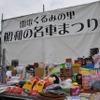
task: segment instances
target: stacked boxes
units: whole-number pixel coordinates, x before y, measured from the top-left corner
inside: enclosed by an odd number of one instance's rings
[[[71,58],[67,58],[65,61],[67,62],[65,62],[66,68],[71,68],[72,66],[72,59]]]

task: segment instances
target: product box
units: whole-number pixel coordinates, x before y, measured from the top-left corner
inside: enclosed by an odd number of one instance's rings
[[[68,58],[64,61],[68,62],[72,62],[72,58]]]
[[[61,78],[62,76],[71,77],[72,75],[72,69],[70,68],[61,68],[60,70],[60,74]]]

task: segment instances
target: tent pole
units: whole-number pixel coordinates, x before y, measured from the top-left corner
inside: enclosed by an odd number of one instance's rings
[[[42,40],[42,61],[45,62],[45,37],[43,37]],[[45,5],[43,3],[43,12],[45,12]]]
[[[1,34],[0,39],[0,68],[2,65],[2,37],[3,25],[3,15],[2,13],[1,22],[1,32],[0,36]]]
[[[5,67],[4,69],[5,65],[5,62],[4,64],[5,60],[5,50],[2,49],[2,45],[3,35],[3,15],[2,13],[1,22],[1,31],[0,44],[0,63],[1,71],[2,75],[1,73],[2,81],[2,83],[5,83]]]
[[[45,10],[45,5],[43,3],[43,13]]]

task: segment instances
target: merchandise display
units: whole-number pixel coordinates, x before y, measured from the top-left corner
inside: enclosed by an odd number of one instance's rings
[[[73,63],[71,58],[69,58],[64,61],[66,62],[56,65],[52,64],[52,67],[49,67],[49,65],[45,65],[42,61],[42,63],[35,62],[34,65],[29,65],[21,69],[25,69],[19,72],[15,72],[15,69],[10,70],[10,72],[12,72],[12,74],[9,78],[9,80],[6,80],[6,83],[2,89],[2,85],[0,88],[0,94],[1,98],[3,95],[9,96],[12,96],[13,99],[14,97],[15,99],[16,95],[21,97],[19,98],[27,98],[45,100],[45,99],[48,100],[54,99],[59,100],[93,100],[93,99],[95,95],[96,100],[99,100],[100,86],[100,73],[98,69],[98,73],[94,68],[95,64],[92,60],[91,58],[85,58],[80,60],[79,58],[74,61],[74,63]],[[24,78],[20,78],[21,76],[26,77]],[[17,66],[16,69],[18,70]],[[84,59],[84,64],[83,62]],[[23,72],[24,70],[24,74]]]

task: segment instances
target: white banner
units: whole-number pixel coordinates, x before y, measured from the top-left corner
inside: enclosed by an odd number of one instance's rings
[[[99,34],[100,36],[100,2],[95,2],[93,3],[87,4],[74,7],[67,8],[56,10],[39,13],[19,17],[5,20],[3,22],[3,46],[6,50],[6,64],[10,64],[12,59],[18,59],[20,63],[20,65],[25,64],[23,65],[30,64],[31,64],[35,62],[39,62],[43,61],[49,63],[59,63],[64,62],[66,58],[70,57],[72,58],[76,58],[82,56],[88,56],[90,47],[99,47],[100,41]]]

